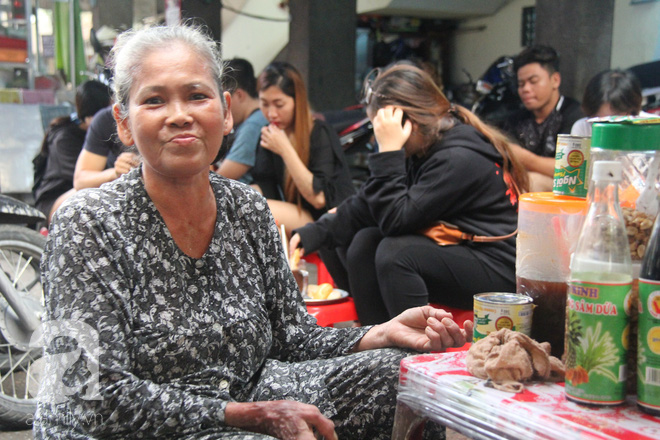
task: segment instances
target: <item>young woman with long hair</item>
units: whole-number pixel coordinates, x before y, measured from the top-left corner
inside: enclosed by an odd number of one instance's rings
[[[355,192],[338,137],[333,128],[326,122],[313,118],[303,80],[299,72],[288,63],[274,62],[265,68],[258,78],[258,90],[261,110],[269,121],[269,125],[263,128],[255,166],[252,171],[255,183],[267,199],[275,219],[289,230],[313,221]]]
[[[504,135],[481,121],[467,109],[450,103],[428,74],[412,65],[394,65],[365,83],[364,96],[368,114],[373,124],[380,151],[369,157],[370,177],[357,194],[340,205],[335,214],[328,214],[315,222],[297,230],[291,241],[291,250],[302,244],[306,252],[319,249],[335,280],[349,289],[354,298],[360,320],[364,324],[383,322],[403,310],[419,305],[435,302],[461,308],[471,308],[473,294],[490,291],[513,291],[515,287],[515,236],[519,193],[527,188],[526,172],[512,154]],[[440,245],[428,236],[441,232],[439,222],[451,224],[467,237],[478,236],[475,240],[468,239],[453,245]]]

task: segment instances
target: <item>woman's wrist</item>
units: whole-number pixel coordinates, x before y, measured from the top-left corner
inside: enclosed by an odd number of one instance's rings
[[[298,155],[292,144],[287,140],[287,141],[282,151],[281,156],[285,163],[286,163],[290,160],[296,158],[298,158]]]
[[[249,425],[251,420],[255,420],[257,417],[257,413],[259,410],[259,406],[253,403],[233,402],[228,402],[225,408],[225,422],[227,425],[241,428],[245,428]]]
[[[355,350],[356,352],[374,349],[389,347],[390,345],[387,330],[387,323],[373,326],[361,339],[356,346]]]

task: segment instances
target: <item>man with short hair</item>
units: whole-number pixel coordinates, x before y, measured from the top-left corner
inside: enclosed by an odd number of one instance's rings
[[[525,108],[511,117],[503,127],[524,149],[514,150],[524,164],[530,171],[534,171],[549,177],[554,175],[554,159],[558,134],[569,134],[573,123],[583,116],[579,103],[574,99],[564,96],[560,92],[561,76],[559,70],[559,57],[553,48],[539,45],[526,48],[513,60],[518,82],[518,93]]]
[[[259,109],[259,104],[254,71],[250,62],[244,59],[235,58],[228,61],[223,76],[225,80],[224,87],[231,95],[231,111],[234,122],[235,130],[234,138],[227,155],[220,164],[217,173],[224,176],[250,185],[253,180],[249,172],[254,165],[262,127],[268,124],[267,120]]]

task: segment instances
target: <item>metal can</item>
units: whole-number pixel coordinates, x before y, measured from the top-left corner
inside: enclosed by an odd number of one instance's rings
[[[489,333],[505,328],[525,334],[530,335],[532,326],[533,302],[532,298],[526,295],[511,293],[490,292],[474,295],[474,320],[473,343],[486,337]]]
[[[557,195],[570,196],[586,198],[588,190],[588,166],[590,154],[590,138],[561,134],[557,138],[555,161],[555,167],[553,183],[553,193]]]

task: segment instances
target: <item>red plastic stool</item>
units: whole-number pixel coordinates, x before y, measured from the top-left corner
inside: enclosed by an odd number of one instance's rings
[[[468,310],[460,309],[452,307],[437,303],[430,303],[430,305],[436,308],[442,309],[450,313],[452,313],[454,321],[458,324],[460,328],[463,328],[463,322],[467,320],[473,320],[473,310]]]
[[[302,257],[307,263],[317,265],[317,284],[329,283],[336,287],[335,283],[323,262],[317,252],[313,252]]]
[[[346,297],[343,301],[329,304],[315,305],[307,304],[307,311],[317,319],[318,325],[326,327],[332,327],[334,324],[347,321],[357,321],[358,317],[352,297]]]

